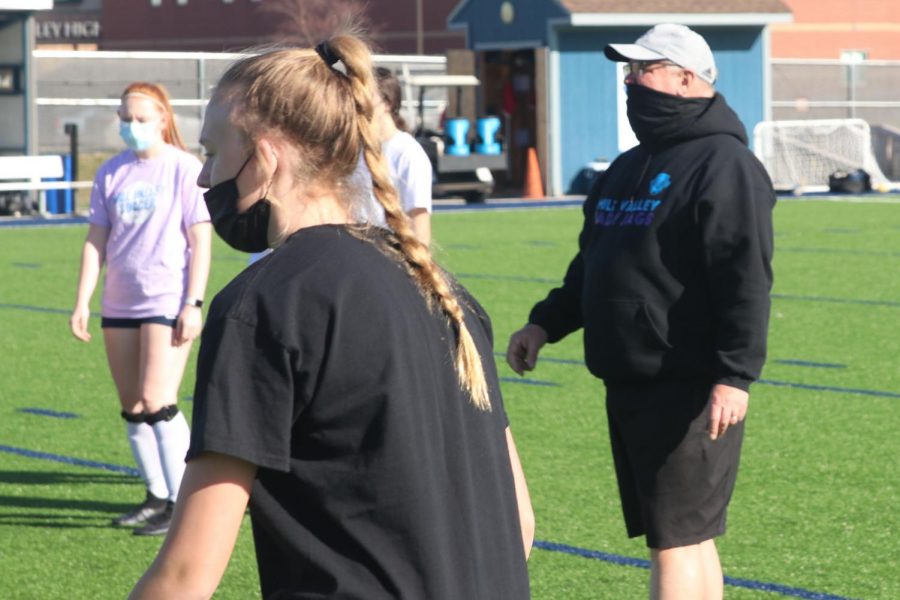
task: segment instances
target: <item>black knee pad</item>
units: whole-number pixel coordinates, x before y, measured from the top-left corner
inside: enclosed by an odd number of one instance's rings
[[[145,422],[151,426],[161,421],[170,421],[178,414],[179,410],[176,405],[168,405],[163,407],[158,411],[154,413],[146,414],[145,418]]]
[[[146,416],[143,412],[139,413],[129,413],[125,411],[121,411],[121,416],[126,422],[139,424],[140,423],[146,423]]]

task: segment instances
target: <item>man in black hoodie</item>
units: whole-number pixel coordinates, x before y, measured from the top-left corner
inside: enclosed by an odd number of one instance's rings
[[[747,147],[747,137],[740,120],[713,87],[717,72],[710,48],[700,35],[681,25],[657,25],[632,44],[611,44],[604,49],[609,60],[627,63],[628,117],[640,145],[622,154],[596,182],[582,207],[585,218],[577,252],[562,283],[532,309],[528,324],[511,337],[506,359],[517,374],[534,368],[540,348],[584,327],[585,364],[606,386],[610,437],[628,535],[644,535],[651,552],[651,598],[722,598],[723,578],[714,539],[725,532],[726,509],[735,483],[751,382],[758,378],[764,361],[772,279],[772,210],[776,199],[769,177]]]

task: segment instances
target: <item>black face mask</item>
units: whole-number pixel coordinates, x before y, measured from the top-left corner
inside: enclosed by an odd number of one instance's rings
[[[208,208],[215,231],[226,243],[237,250],[250,253],[264,251],[269,247],[268,238],[268,227],[270,215],[270,201],[263,197],[243,212],[237,212],[237,203],[239,196],[236,180],[250,159],[249,156],[235,176],[212,187],[203,194]]]
[[[638,140],[643,144],[651,146],[677,141],[680,133],[691,129],[701,115],[705,112],[712,102],[712,98],[687,98],[661,92],[642,85],[631,84],[627,86],[627,118]]]

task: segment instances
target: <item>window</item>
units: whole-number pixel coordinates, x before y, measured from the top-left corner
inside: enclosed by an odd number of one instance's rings
[[[865,61],[869,53],[865,50],[842,50],[840,53],[840,59],[842,63],[859,63]]]
[[[19,84],[19,67],[14,65],[0,65],[0,94],[18,94],[21,92]]]
[[[849,50],[841,50],[840,57],[841,62],[844,66],[844,84],[848,90],[847,95],[848,99],[851,103],[856,101],[857,95],[857,90],[866,86],[866,66],[865,64],[868,54],[867,50],[860,50],[853,49]],[[856,115],[851,106],[851,118]]]

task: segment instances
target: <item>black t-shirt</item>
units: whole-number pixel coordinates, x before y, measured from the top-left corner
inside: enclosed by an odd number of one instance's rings
[[[199,355],[189,459],[207,450],[237,457],[259,466],[250,505],[263,596],[267,598],[416,599],[521,599],[530,596],[512,475],[505,438],[506,419],[492,357],[491,325],[484,311],[461,287],[457,287],[469,328],[484,360],[493,411],[479,411],[459,387],[453,363],[456,336],[447,319],[430,310],[404,268],[359,234],[385,241],[383,229],[354,234],[345,226],[328,225],[302,229],[269,256],[244,270],[217,295],[209,310]]]

